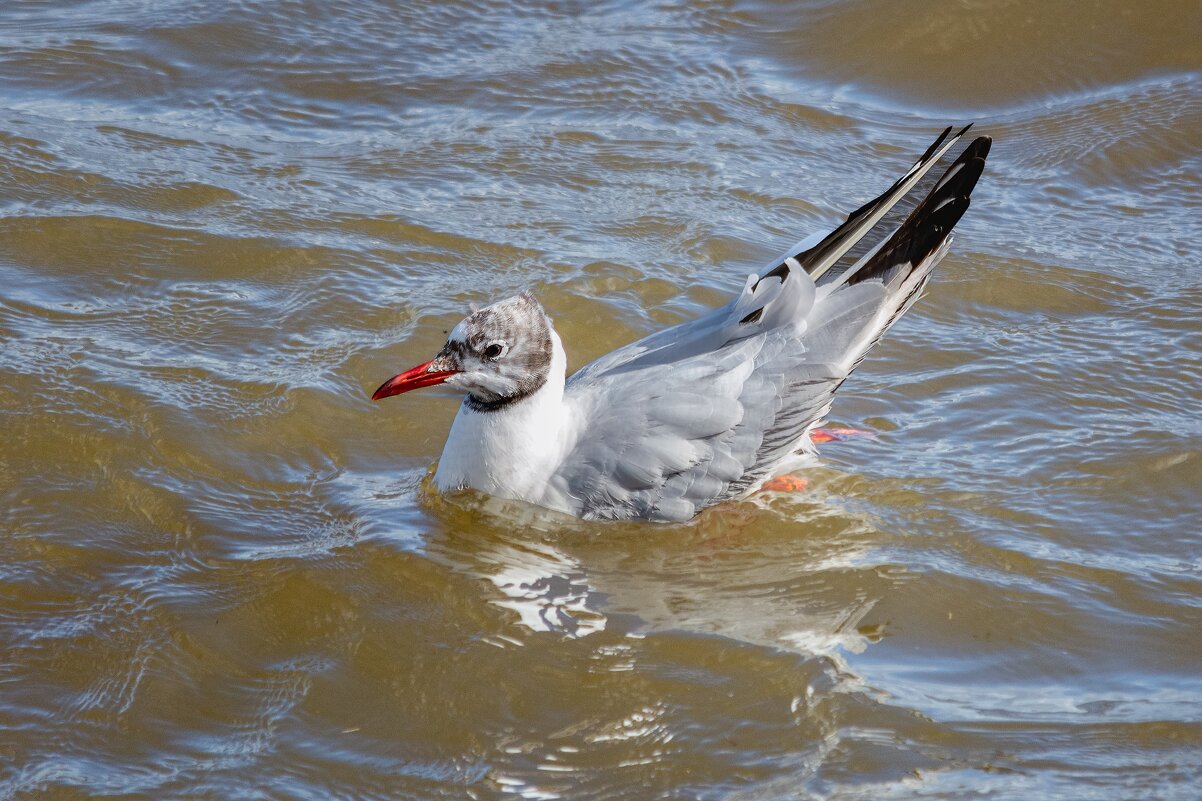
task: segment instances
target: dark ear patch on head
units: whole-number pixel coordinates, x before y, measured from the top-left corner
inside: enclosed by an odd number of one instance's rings
[[[504,396],[481,389],[469,393],[466,405],[477,412],[495,411],[520,401],[538,391],[548,380],[554,353],[550,323],[541,305],[530,293],[524,292],[479,311],[469,319],[469,339],[475,352],[482,358],[490,361],[494,370],[512,381],[512,387]],[[500,343],[500,353],[489,353],[490,347]]]

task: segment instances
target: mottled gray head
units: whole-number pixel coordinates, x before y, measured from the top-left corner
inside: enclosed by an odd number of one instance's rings
[[[439,383],[461,388],[468,393],[467,404],[476,411],[493,411],[532,394],[547,382],[552,361],[553,348],[550,323],[539,301],[527,293],[473,311],[452,330],[444,347],[433,360],[390,379],[372,397],[376,399]]]

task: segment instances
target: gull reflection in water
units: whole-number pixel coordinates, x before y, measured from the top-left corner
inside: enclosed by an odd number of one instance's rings
[[[503,500],[467,491],[448,498],[427,492],[426,504],[447,527],[431,543],[431,552],[462,574],[484,579],[498,591],[499,597],[488,598],[490,603],[515,614],[515,625],[528,631],[553,633],[575,639],[605,630],[608,618],[600,609],[602,596],[592,585],[583,564],[547,539],[587,524],[568,517],[519,502]]]
[[[485,579],[497,593],[489,602],[514,614],[513,624],[522,630],[579,638],[605,631],[619,615],[623,632],[673,631],[720,635],[743,642],[829,658],[837,670],[851,674],[844,656],[861,652],[880,635],[875,627],[863,625],[879,598],[881,580],[875,526],[862,516],[822,503],[811,503],[803,510],[805,519],[791,520],[770,503],[754,501],[713,508],[692,524],[672,526],[619,525],[582,522],[523,504],[471,495],[441,502],[440,516],[450,525],[441,550],[461,573]]]
[[[594,607],[600,600],[580,563],[550,545],[539,543],[519,547],[515,545],[500,546],[490,549],[494,570],[480,574],[494,585],[506,598],[491,601],[498,606],[514,611],[518,616],[518,624],[532,631],[557,632],[570,637],[582,637],[604,630],[606,626],[606,615]]]

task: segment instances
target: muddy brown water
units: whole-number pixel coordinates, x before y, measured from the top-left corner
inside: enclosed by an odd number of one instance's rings
[[[811,2],[593,3],[165,2],[68,1],[0,4],[0,799],[1039,799],[1197,799],[1202,781],[1202,12],[1196,2],[1125,4]],[[552,312],[576,367],[638,336],[718,304],[752,268],[881,191],[946,123],[970,121],[997,140],[983,182],[930,291],[843,387],[831,417],[876,436],[828,446],[805,491],[714,510],[682,526],[575,524],[474,497],[438,498],[423,485],[457,405],[437,390],[372,405],[367,396],[384,378],[430,356],[468,305],[532,288]]]

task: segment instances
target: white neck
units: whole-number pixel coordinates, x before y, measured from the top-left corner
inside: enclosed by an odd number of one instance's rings
[[[553,352],[549,373],[545,384],[532,394],[494,411],[475,411],[464,402],[453,423],[435,475],[435,483],[442,492],[470,487],[495,496],[538,502],[543,496],[548,482],[572,445],[568,410],[563,401],[566,370],[566,356],[558,334],[550,330]]]

